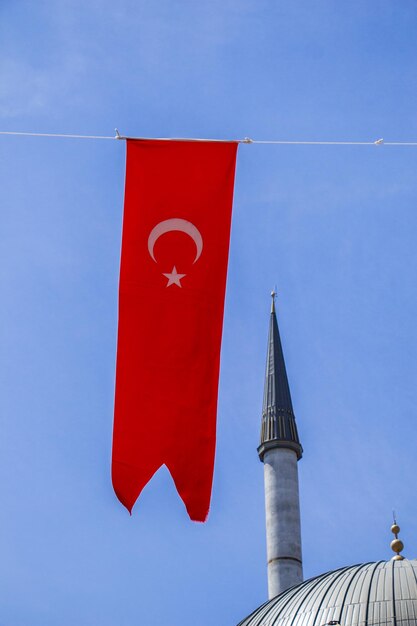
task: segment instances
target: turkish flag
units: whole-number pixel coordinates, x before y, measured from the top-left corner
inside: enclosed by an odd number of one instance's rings
[[[214,462],[219,368],[237,142],[127,140],[127,163],[119,296],[119,314],[112,468],[112,481],[117,496],[130,512],[145,485],[162,464],[167,466],[192,521],[205,521],[209,510]]]

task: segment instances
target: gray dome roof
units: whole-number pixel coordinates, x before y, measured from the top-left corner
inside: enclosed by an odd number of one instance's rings
[[[404,559],[369,563],[342,568],[313,578],[293,587],[267,602],[242,621],[238,626],[325,626],[334,624],[344,626],[417,626],[417,560]]]

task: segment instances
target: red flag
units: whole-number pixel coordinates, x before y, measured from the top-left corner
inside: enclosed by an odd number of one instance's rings
[[[113,484],[117,497],[130,511],[143,488],[161,465],[167,466],[190,516],[194,521],[205,521],[209,509],[214,461],[219,365],[237,142],[196,142],[145,140],[128,140],[124,215],[119,296],[119,317],[112,469]]]

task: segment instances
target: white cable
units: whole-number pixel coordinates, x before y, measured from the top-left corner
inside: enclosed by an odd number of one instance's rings
[[[378,139],[374,141],[309,141],[271,140],[255,140],[248,137],[241,139],[233,140],[197,138],[173,138],[129,137],[120,135],[117,129],[115,129],[115,136],[104,136],[88,135],[53,133],[44,133],[9,131],[0,131],[0,135],[19,136],[48,137],[84,139],[127,140],[127,139],[138,140],[178,141],[189,142],[207,142],[238,143],[268,145],[308,145],[315,146],[319,145],[326,146],[373,146],[377,145],[392,146],[417,146],[417,142],[386,142],[382,139]]]
[[[16,135],[23,136],[46,137],[73,138],[84,139],[117,139],[120,137],[114,136],[96,136],[84,135],[66,134],[44,133],[23,132],[9,131],[0,131],[0,135]]]

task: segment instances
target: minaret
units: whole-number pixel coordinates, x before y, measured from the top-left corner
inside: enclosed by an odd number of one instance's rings
[[[268,576],[268,596],[272,598],[294,585],[299,583],[303,580],[301,545],[300,512],[297,461],[302,457],[302,447],[299,440],[292,404],[275,310],[275,292],[271,292],[272,297],[264,394],[262,415],[261,442],[257,452],[264,465]]]

